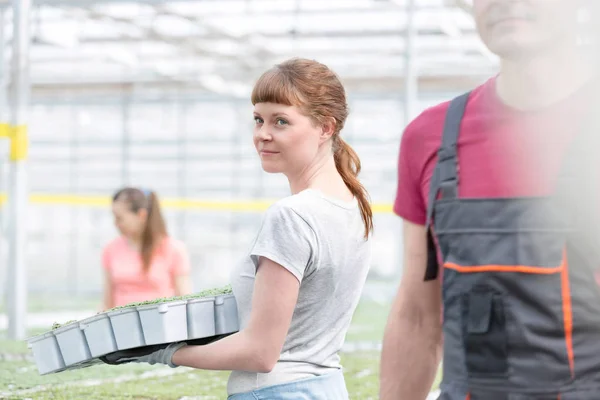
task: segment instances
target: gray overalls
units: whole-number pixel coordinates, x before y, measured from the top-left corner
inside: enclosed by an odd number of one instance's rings
[[[444,339],[443,376],[440,400],[600,400],[600,292],[594,277],[594,268],[600,267],[600,240],[585,235],[580,228],[591,223],[575,220],[573,203],[568,208],[561,193],[568,195],[569,174],[577,170],[577,157],[570,161],[568,151],[555,187],[556,196],[517,198],[458,198],[459,176],[457,157],[457,141],[468,93],[452,100],[447,114],[437,163],[431,182],[427,219],[429,250],[426,280],[436,279],[439,271],[434,242],[434,235],[439,247],[443,266],[442,292],[444,311],[443,335]],[[600,203],[593,201],[591,205],[600,212]]]

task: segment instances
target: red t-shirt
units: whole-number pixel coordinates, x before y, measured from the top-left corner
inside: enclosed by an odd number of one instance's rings
[[[574,137],[582,128],[581,123],[587,111],[588,87],[583,88],[565,100],[539,111],[524,112],[509,108],[500,101],[495,91],[495,77],[473,90],[467,104],[458,141],[459,185],[459,198],[496,198],[546,195],[551,193],[566,150]],[[398,166],[398,184],[394,210],[396,214],[409,222],[425,225],[430,180],[437,161],[437,151],[440,145],[444,122],[449,101],[426,110],[408,125],[402,137]]]

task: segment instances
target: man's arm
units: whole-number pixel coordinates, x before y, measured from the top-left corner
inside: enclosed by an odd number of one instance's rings
[[[430,390],[436,374],[441,357],[442,332],[441,327],[441,292],[439,280],[424,282],[427,254],[427,240],[425,227],[404,220],[403,225],[403,244],[404,250],[402,279],[389,316],[384,336],[381,362],[380,385],[380,400],[425,400]]]

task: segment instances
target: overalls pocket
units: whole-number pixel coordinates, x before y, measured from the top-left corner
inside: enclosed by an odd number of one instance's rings
[[[508,369],[508,336],[506,326],[505,306],[501,294],[486,286],[479,286],[462,296],[461,315],[463,342],[465,350],[465,360],[468,373],[470,377],[487,376],[506,376]]]

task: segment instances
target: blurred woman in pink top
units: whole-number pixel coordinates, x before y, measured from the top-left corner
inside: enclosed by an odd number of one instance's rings
[[[154,192],[131,188],[125,188],[118,191],[113,197],[112,211],[115,219],[115,224],[121,235],[106,246],[102,255],[102,262],[105,273],[105,289],[103,310],[135,302],[191,293],[189,258],[184,244],[168,236],[165,222],[161,213],[158,197]]]

